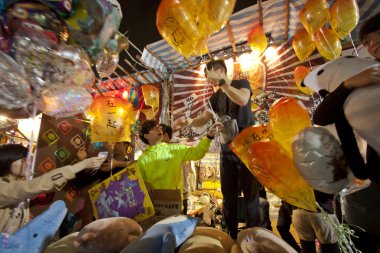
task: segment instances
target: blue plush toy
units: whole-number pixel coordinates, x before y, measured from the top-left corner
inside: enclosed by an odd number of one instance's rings
[[[144,233],[140,239],[135,241],[122,250],[120,253],[139,253],[143,252],[156,253],[173,253],[176,247],[182,244],[186,239],[190,237],[194,230],[199,219],[183,215],[175,215],[167,218],[159,222],[154,225]]]
[[[5,240],[5,234],[0,234],[0,252],[3,253],[41,253],[45,248],[52,238],[60,226],[67,212],[67,209],[65,205],[64,201],[60,200],[53,203],[50,208],[40,215],[36,217],[29,223],[20,229],[10,236],[8,240]]]

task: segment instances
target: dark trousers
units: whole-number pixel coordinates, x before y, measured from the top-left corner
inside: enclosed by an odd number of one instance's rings
[[[260,222],[261,218],[260,213],[259,192],[260,186],[257,180],[249,170],[234,153],[230,150],[228,146],[222,144],[220,162],[221,186],[223,197],[223,216],[230,234],[233,239],[237,239],[238,225],[238,195],[243,191],[246,209],[246,226],[251,227],[260,226]]]
[[[290,228],[292,221],[292,205],[286,202],[282,201],[281,205],[279,209],[277,228],[278,231],[284,241],[285,241],[291,246],[299,253],[301,253],[301,249],[299,245],[297,243],[293,236],[290,232]]]

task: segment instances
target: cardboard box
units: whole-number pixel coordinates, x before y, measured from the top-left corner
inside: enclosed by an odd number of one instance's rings
[[[180,190],[160,189],[154,189],[153,192],[153,204],[155,212],[155,215],[147,219],[140,222],[139,223],[143,229],[145,231],[153,225],[159,221],[173,215],[181,214],[182,205],[181,196]]]

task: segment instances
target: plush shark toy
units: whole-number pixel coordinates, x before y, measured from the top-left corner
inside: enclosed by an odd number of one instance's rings
[[[48,210],[33,219],[26,225],[21,228],[13,234],[7,239],[5,238],[5,234],[0,234],[0,252],[3,253],[41,253],[53,237],[56,232],[60,226],[65,217],[67,210],[64,201],[60,200],[53,203]]]

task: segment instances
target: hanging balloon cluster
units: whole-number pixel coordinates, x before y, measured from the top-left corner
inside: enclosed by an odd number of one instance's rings
[[[312,211],[316,211],[315,197],[312,189],[299,173],[293,162],[292,145],[293,140],[298,133],[305,128],[310,127],[311,123],[308,111],[301,102],[293,98],[284,97],[275,101],[269,111],[269,126],[261,125],[249,127],[242,132],[231,142],[230,147],[233,151],[244,163],[256,177],[262,185],[281,198],[293,205]]]
[[[207,53],[207,42],[210,36],[221,29],[226,23],[232,14],[236,1],[237,0],[161,0],[157,13],[156,25],[161,36],[176,50],[185,57],[187,58],[193,55],[201,55]]]
[[[93,83],[95,78],[91,65],[96,63],[101,72],[109,73],[111,62],[102,60],[104,50],[118,52],[118,46],[125,42],[116,34],[121,20],[121,14],[118,9],[107,1],[99,0],[42,0],[40,1],[1,1],[4,5],[0,15],[0,55],[1,59],[0,68],[1,75],[0,80],[0,112],[18,118],[29,117],[33,107],[37,106],[39,110],[50,116],[56,117],[71,116],[83,111],[91,104],[92,99],[89,93],[85,91],[84,87]],[[20,114],[28,110],[29,113]]]
[[[326,0],[308,0],[299,14],[299,18],[304,27],[295,34],[292,41],[293,48],[299,60],[303,61],[317,48],[318,51],[325,59],[332,60],[340,57],[342,47],[340,39],[345,39],[348,35],[351,38],[351,31],[355,28],[359,21],[360,14],[356,0],[336,0],[329,11]],[[300,91],[311,96],[312,91],[305,87],[299,85],[305,76],[304,74],[306,71],[304,66],[302,69],[295,69],[295,82]],[[324,25],[329,21],[331,29]],[[355,46],[351,39],[352,44]]]

